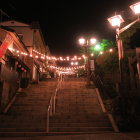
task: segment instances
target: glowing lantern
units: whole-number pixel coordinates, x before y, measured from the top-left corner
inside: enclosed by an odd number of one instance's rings
[[[130,6],[130,7],[133,11],[135,14],[140,14],[140,2],[137,3]]]
[[[110,18],[108,18],[108,20],[113,27],[120,27],[120,24],[125,21],[123,19],[121,16],[122,15],[116,15]]]

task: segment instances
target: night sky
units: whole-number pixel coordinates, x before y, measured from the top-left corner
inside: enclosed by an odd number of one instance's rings
[[[45,40],[49,47],[52,54],[57,56],[64,55],[62,56],[70,55],[74,55],[78,53],[80,47],[77,41],[79,37],[84,36],[95,36],[99,40],[104,39],[102,38],[113,40],[115,39],[115,31],[109,24],[107,20],[108,17],[112,16],[116,13],[122,13],[127,15],[129,10],[129,6],[135,1],[131,0],[103,0],[81,1],[70,1],[66,0],[65,2],[60,1],[56,1],[50,0],[52,2],[43,1],[39,0],[31,2],[30,0],[26,1],[19,0],[14,2],[14,0],[10,1],[7,0],[5,3],[1,4],[1,9],[8,14],[11,18],[7,18],[3,16],[3,20],[13,19],[19,21],[27,23],[31,23],[33,21],[39,21]],[[131,13],[128,17],[130,17]]]

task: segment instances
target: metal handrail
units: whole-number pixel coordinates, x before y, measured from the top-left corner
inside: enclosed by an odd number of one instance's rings
[[[46,131],[48,134],[49,130],[50,116],[52,116],[54,113],[55,115],[56,109],[56,98],[58,90],[60,90],[62,81],[62,75],[59,80],[58,78],[58,83],[55,91],[54,94],[53,93],[50,99],[49,105],[47,111],[47,122]]]

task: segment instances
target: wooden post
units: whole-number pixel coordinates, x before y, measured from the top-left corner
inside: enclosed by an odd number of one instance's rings
[[[138,78],[138,88],[140,88],[140,47],[138,48],[136,48],[137,61],[137,66]]]

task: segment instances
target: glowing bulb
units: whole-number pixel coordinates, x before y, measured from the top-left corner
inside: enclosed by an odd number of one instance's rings
[[[72,63],[71,61],[71,65],[74,65],[73,61]]]
[[[84,38],[80,38],[79,40],[79,44],[82,45],[84,45],[86,41],[85,40]]]
[[[67,61],[69,61],[69,57],[65,57],[67,58]]]
[[[85,55],[82,55],[83,58],[85,58]]]
[[[109,52],[113,52],[113,49],[109,49]]]
[[[140,2],[137,3],[130,6],[130,7],[133,11],[135,14],[140,14]]]
[[[108,18],[108,20],[113,27],[117,27],[115,26],[120,27],[120,24],[125,21],[123,19],[121,16],[122,15],[116,15],[110,18]]]
[[[92,45],[96,43],[96,39],[95,38],[91,38],[90,41],[91,46]]]
[[[102,55],[103,53],[101,50],[100,54]]]

